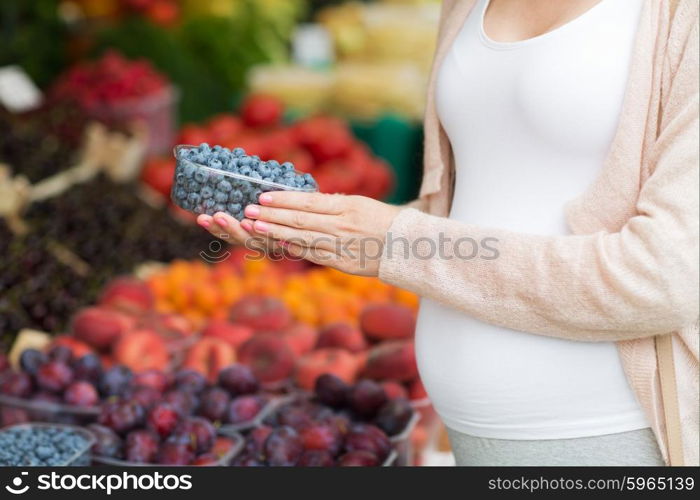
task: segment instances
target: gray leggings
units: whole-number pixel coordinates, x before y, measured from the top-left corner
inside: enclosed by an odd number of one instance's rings
[[[456,464],[460,466],[663,466],[664,462],[652,431],[648,428],[639,430],[599,436],[569,439],[539,440],[507,440],[475,437],[447,428],[450,443],[456,459]]]

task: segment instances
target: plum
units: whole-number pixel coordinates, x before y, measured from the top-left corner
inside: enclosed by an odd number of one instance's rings
[[[30,348],[22,351],[19,360],[19,365],[23,372],[34,375],[43,364],[49,360],[45,353],[36,349]]]
[[[66,389],[63,396],[65,402],[71,405],[86,407],[95,406],[99,401],[99,395],[94,385],[89,382],[82,380],[71,383]]]
[[[260,396],[247,395],[243,396],[240,396],[231,401],[226,409],[225,418],[226,423],[235,424],[249,421],[255,418],[260,412],[264,406],[266,401]]]
[[[92,448],[92,453],[96,455],[115,458],[120,458],[122,455],[122,449],[123,443],[121,438],[111,429],[103,425],[94,423],[88,425],[87,428],[94,436],[96,440]]]
[[[157,369],[148,369],[134,375],[133,384],[136,386],[146,386],[151,387],[161,392],[165,391],[170,384],[170,379],[165,373]]]
[[[115,365],[104,372],[100,378],[98,386],[101,394],[105,397],[118,396],[122,394],[130,384],[133,376],[132,372],[128,367],[121,365]]]
[[[223,419],[226,414],[231,398],[227,391],[219,387],[213,387],[208,389],[202,394],[201,401],[199,408],[199,414],[214,422],[223,420]]]
[[[174,432],[175,436],[188,436],[190,447],[195,454],[201,454],[209,451],[212,447],[216,438],[216,430],[210,421],[202,417],[187,417],[178,425]]]
[[[381,407],[373,422],[388,435],[393,436],[399,434],[405,429],[413,414],[413,409],[407,399],[395,399],[388,402]]]
[[[116,400],[103,405],[97,422],[106,426],[121,434],[125,434],[131,430],[141,426],[144,422],[146,413],[144,408],[134,401]]]
[[[333,408],[340,408],[347,404],[347,400],[350,387],[340,378],[332,374],[323,374],[316,379],[314,391],[319,401]]]
[[[389,454],[391,450],[391,442],[385,433],[379,428],[371,424],[359,423],[355,423],[350,428],[345,437],[345,451],[368,451],[376,455],[380,460],[384,460]]]
[[[268,464],[272,466],[295,466],[304,450],[299,434],[292,428],[288,426],[282,426],[272,431],[266,440],[264,446],[264,451]]]
[[[0,386],[0,393],[11,396],[24,398],[29,397],[33,389],[33,383],[31,377],[27,373],[19,372],[11,372],[4,377]]]
[[[331,423],[314,423],[299,431],[303,446],[307,450],[318,450],[327,451],[334,456],[339,453],[343,445],[343,437],[337,427]]]
[[[182,369],[175,372],[174,383],[175,387],[179,390],[191,392],[197,394],[204,390],[207,385],[207,380],[202,374],[194,370],[188,369]]]
[[[177,390],[171,390],[166,393],[163,398],[163,401],[171,404],[183,415],[189,415],[194,413],[197,409],[199,405],[199,398],[193,393],[187,391]]]
[[[233,396],[256,393],[259,389],[259,382],[249,367],[239,364],[234,364],[225,368],[219,373],[218,384],[229,392]]]
[[[165,442],[161,444],[160,448],[157,454],[156,461],[158,464],[169,465],[187,465],[193,460],[195,456],[190,446],[187,436],[178,436],[172,435]]]
[[[388,399],[384,390],[380,384],[371,380],[361,380],[352,387],[349,393],[348,400],[350,408],[359,415],[365,418],[372,418],[382,406],[386,403]]]
[[[261,456],[264,450],[264,446],[265,442],[273,430],[271,426],[262,425],[251,430],[247,437],[245,448],[246,452],[255,456]]]
[[[135,401],[145,408],[148,409],[155,405],[161,398],[161,393],[152,387],[146,386],[131,386],[126,389],[123,394],[123,398]]]
[[[125,457],[127,461],[138,463],[152,463],[155,459],[158,450],[159,442],[158,436],[151,431],[142,429],[132,431],[126,436],[125,449]]]
[[[147,423],[148,427],[158,434],[160,437],[164,438],[170,435],[176,428],[180,421],[180,414],[174,406],[168,403],[159,403],[152,408],[148,413],[147,418]]]
[[[67,364],[71,364],[73,360],[73,355],[72,351],[68,346],[62,345],[54,345],[48,350],[47,354],[49,359],[53,361],[59,361]]]
[[[85,354],[85,355],[73,361],[72,366],[75,380],[84,380],[95,383],[98,382],[102,373],[102,364],[98,356],[94,354]]]
[[[42,389],[54,392],[62,392],[73,380],[73,372],[67,363],[60,361],[50,361],[40,366],[36,373],[35,378],[38,386]]]

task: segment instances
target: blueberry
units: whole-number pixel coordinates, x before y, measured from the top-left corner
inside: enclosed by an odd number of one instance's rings
[[[256,202],[254,203],[258,203],[259,196],[262,194],[262,191],[258,189],[258,190],[253,191],[253,192],[251,195],[252,199]]]
[[[209,186],[205,186],[201,189],[200,194],[203,199],[207,199],[212,197],[214,193],[212,188]]]
[[[256,172],[260,167],[261,163],[259,159],[252,158],[250,164],[251,168],[253,168]]]
[[[256,161],[259,162],[260,162],[261,159],[260,158],[258,155],[252,155],[251,158]]]
[[[232,152],[235,156],[240,157],[245,155],[245,151],[243,148],[237,147]]]
[[[234,217],[239,221],[244,219],[245,217],[244,211],[241,211],[234,215]]]
[[[228,200],[228,193],[221,191],[215,191],[214,194],[214,198],[217,203],[226,203]]]
[[[247,165],[243,165],[239,170],[239,174],[245,176],[249,176],[252,171],[252,169]]]
[[[251,165],[252,161],[252,158],[250,157],[241,157],[239,160],[239,165],[243,167],[247,167]]]
[[[208,154],[211,152],[211,147],[206,143],[201,143],[198,148],[199,153],[203,153]]]
[[[226,208],[229,213],[233,215],[234,215],[242,210],[242,205],[239,203],[229,203]]]
[[[270,182],[270,183],[274,182],[274,178],[270,177],[263,177],[262,181],[263,180],[265,182]]]
[[[258,180],[262,179],[262,177],[259,172],[255,171],[252,171],[249,175],[250,178],[254,179],[258,179]]]
[[[275,160],[269,160],[267,163],[269,167],[273,169],[275,168],[279,168],[280,166],[279,162]]]
[[[215,213],[218,212],[225,212],[226,210],[226,205],[222,203],[217,203],[214,207],[213,209]]]
[[[289,162],[284,162],[281,166],[284,171],[287,172],[292,172],[294,171],[294,167],[293,163]]]
[[[233,158],[229,160],[224,164],[224,170],[231,172],[235,172],[238,170],[239,166],[239,162],[237,158]]]
[[[221,151],[222,150],[222,146],[218,145],[216,145],[212,147],[211,151],[215,153],[217,153]]]
[[[187,198],[187,191],[183,188],[178,188],[175,193],[175,195],[176,199],[181,200],[183,200]]]
[[[209,166],[214,169],[221,170],[223,166],[222,162],[218,159],[214,159],[210,161]]]
[[[200,202],[201,198],[200,194],[195,192],[191,192],[188,196],[187,199],[190,203],[195,204],[195,205]]]
[[[194,180],[192,180],[187,182],[186,189],[190,192],[196,192],[200,190],[201,188],[201,184]]]
[[[315,185],[315,181],[313,177],[309,173],[305,173],[302,177],[306,183],[311,183]]]
[[[196,172],[196,167],[192,164],[188,162],[189,163],[184,163],[183,166],[182,170],[184,174],[187,178],[191,178],[193,177],[195,172]]]
[[[203,205],[206,209],[213,209],[213,208],[216,204],[215,200],[213,198],[209,198],[209,199],[204,200]]]
[[[239,190],[238,189],[231,191],[229,194],[229,201],[233,203],[237,203],[241,202],[243,198],[243,193]]]
[[[271,175],[272,171],[270,167],[265,163],[261,163],[258,169],[258,171],[261,175],[264,179],[264,177],[268,177]]]
[[[217,185],[217,189],[221,191],[226,193],[230,192],[233,188],[230,182],[226,180],[221,180]]]
[[[195,173],[194,178],[197,182],[201,183],[205,183],[208,177],[207,172],[201,169]]]

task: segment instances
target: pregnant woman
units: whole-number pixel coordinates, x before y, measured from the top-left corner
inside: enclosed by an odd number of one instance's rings
[[[438,46],[425,116],[425,172],[419,200],[400,208],[362,197],[278,192],[263,194],[241,223],[223,213],[199,217],[199,223],[216,235],[228,232],[237,242],[282,247],[291,254],[352,273],[374,276],[422,295],[415,343],[420,373],[435,408],[446,425],[458,465],[629,465],[698,464],[698,2],[691,0],[446,0],[443,5]]]

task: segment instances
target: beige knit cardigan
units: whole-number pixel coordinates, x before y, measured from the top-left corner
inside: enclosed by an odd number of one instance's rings
[[[682,452],[686,465],[698,465],[699,238],[698,75],[698,1],[686,0],[647,0],[643,6],[619,126],[598,178],[567,206],[567,219],[573,236],[537,236],[463,223],[445,218],[450,209],[455,171],[449,142],[434,108],[435,72],[476,0],[444,0],[439,37],[428,96],[425,120],[425,171],[419,199],[397,215],[389,230],[392,239],[404,238],[417,249],[407,259],[402,252],[385,253],[380,264],[380,279],[438,301],[483,321],[526,332],[581,341],[616,341],[627,378],[648,418],[667,462],[668,450],[654,336],[671,332],[681,420]],[[424,237],[438,238],[440,232],[454,241],[465,235],[479,241],[488,236],[498,238],[499,259],[419,258],[431,249]]]

